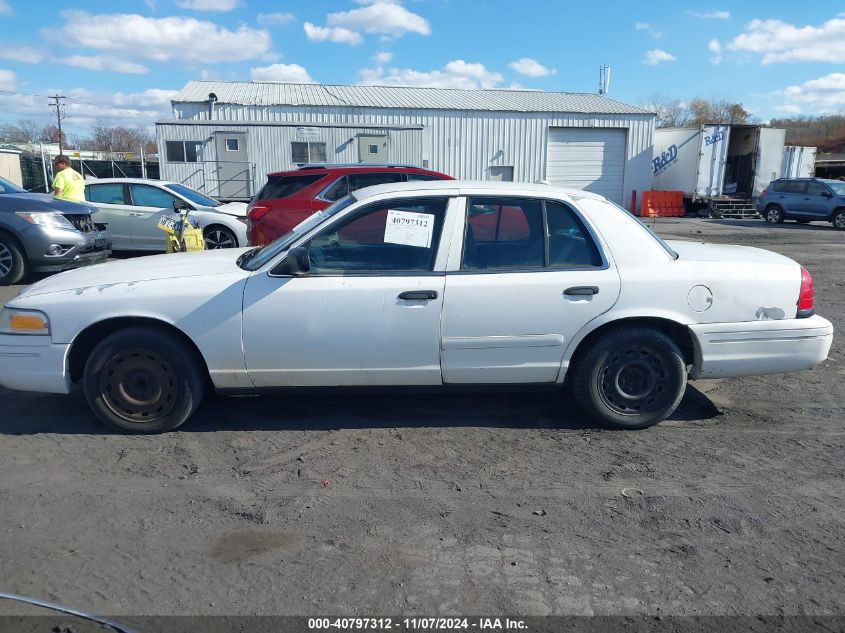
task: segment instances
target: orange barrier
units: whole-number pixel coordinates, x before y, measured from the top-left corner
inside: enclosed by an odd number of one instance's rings
[[[644,191],[642,195],[641,212],[641,217],[681,217],[685,215],[685,208],[683,198],[683,192],[679,191]]]

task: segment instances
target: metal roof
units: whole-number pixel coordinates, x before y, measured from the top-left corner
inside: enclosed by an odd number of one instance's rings
[[[457,110],[528,112],[564,112],[571,113],[651,115],[649,111],[592,93],[547,92],[528,90],[477,90],[384,86],[303,84],[268,82],[190,81],[172,100],[173,104],[207,102],[210,93],[217,95],[217,103],[256,106],[319,106]]]

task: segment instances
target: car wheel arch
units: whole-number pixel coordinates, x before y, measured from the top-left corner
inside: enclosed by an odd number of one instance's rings
[[[220,229],[224,230],[232,235],[235,241],[235,248],[243,247],[245,245],[239,244],[240,240],[238,238],[237,231],[231,227],[219,222],[213,222],[202,227],[203,233],[216,229]]]
[[[156,318],[135,316],[107,318],[89,325],[79,332],[73,339],[69,347],[67,355],[67,365],[70,378],[74,382],[78,382],[82,378],[86,361],[98,344],[108,336],[123,329],[140,326],[169,332],[181,338],[193,352],[210,385],[211,383],[210,374],[207,361],[196,343],[182,330],[170,323]]]
[[[700,351],[697,339],[686,323],[666,316],[641,316],[637,315],[614,318],[593,323],[581,330],[571,342],[564,356],[563,362],[568,374],[570,369],[578,362],[579,355],[583,355],[584,351],[590,348],[591,343],[609,331],[625,327],[639,327],[650,328],[668,335],[678,346],[682,351],[685,363],[691,366],[695,366],[700,358]]]
[[[25,243],[16,235],[14,231],[3,226],[0,226],[0,235],[8,239],[12,240],[15,244],[21,251],[24,255],[28,262],[32,255],[28,251]]]

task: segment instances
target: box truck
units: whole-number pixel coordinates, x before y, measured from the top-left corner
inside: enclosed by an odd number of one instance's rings
[[[757,217],[755,200],[771,181],[780,177],[784,155],[785,130],[754,125],[722,124],[705,124],[697,127],[656,129],[654,135],[653,173],[652,190],[683,191],[686,209],[719,217]]]

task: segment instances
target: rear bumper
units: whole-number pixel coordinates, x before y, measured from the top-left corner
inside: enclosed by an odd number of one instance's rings
[[[695,340],[695,362],[690,378],[717,378],[794,372],[812,368],[826,359],[833,340],[833,325],[819,315],[803,319],[793,319],[693,325],[689,326]]]
[[[54,344],[49,336],[0,335],[0,386],[16,390],[66,394],[70,392],[70,381],[67,365],[68,344]]]

